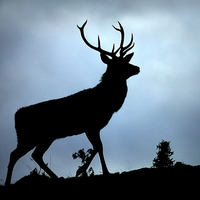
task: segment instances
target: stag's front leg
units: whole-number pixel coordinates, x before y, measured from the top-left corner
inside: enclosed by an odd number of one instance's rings
[[[99,154],[100,159],[102,167],[103,174],[106,175],[110,174],[107,168],[103,153],[103,147],[100,137],[100,131],[96,132],[87,132],[86,134],[89,140],[93,146],[95,152],[98,152]]]
[[[102,167],[103,175],[107,175],[110,174],[107,168],[103,153],[103,146],[101,141],[100,139],[98,146],[100,159]]]

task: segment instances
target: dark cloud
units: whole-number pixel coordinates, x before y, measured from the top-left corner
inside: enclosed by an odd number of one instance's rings
[[[6,170],[10,153],[16,146],[16,136],[14,128],[14,114],[18,108],[46,100],[62,97],[96,85],[107,67],[100,61],[99,54],[91,50],[82,42],[76,24],[80,25],[87,19],[89,20],[86,29],[87,37],[93,44],[97,44],[97,35],[100,35],[103,48],[110,50],[113,43],[119,44],[119,34],[111,27],[113,23],[116,27],[118,19],[123,25],[126,33],[125,43],[129,41],[130,33],[134,32],[134,39],[136,43],[134,50],[135,54],[131,62],[141,66],[141,74],[128,80],[129,92],[124,105],[107,126],[102,131],[102,138],[109,169],[113,171],[127,170],[147,166],[151,166],[155,153],[156,146],[162,139],[170,141],[175,160],[183,161],[190,164],[198,164],[199,140],[199,101],[200,97],[199,84],[199,43],[200,39],[199,13],[199,1],[126,1],[122,0],[112,1],[52,1],[1,1],[0,6],[0,129],[0,179],[5,180]],[[45,161],[50,163],[50,156],[52,168],[59,176],[67,176],[70,172],[73,176],[79,163],[73,160],[71,154],[82,148],[92,148],[87,138],[82,135],[55,141],[45,156]],[[29,159],[30,153],[17,163],[14,173],[13,181],[29,173],[29,168],[34,168],[35,164]],[[98,156],[92,164],[97,173],[101,170]]]

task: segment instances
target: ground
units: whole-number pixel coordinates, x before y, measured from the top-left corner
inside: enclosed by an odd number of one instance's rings
[[[56,199],[63,198],[69,199],[71,198],[75,199],[84,198],[92,199],[99,198],[108,198],[139,199],[154,198],[159,199],[168,198],[172,199],[191,198],[199,196],[200,166],[192,166],[179,163],[173,167],[164,169],[144,168],[131,171],[113,174],[109,176],[97,175],[92,177],[66,178],[52,179],[46,176],[42,176],[37,174],[26,176],[21,179],[14,184],[8,187],[0,186],[0,193],[7,196],[9,199],[19,197],[23,199],[34,198],[52,198],[56,197]]]

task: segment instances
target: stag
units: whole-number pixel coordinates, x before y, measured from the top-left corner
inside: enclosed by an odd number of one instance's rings
[[[133,34],[131,34],[131,39],[128,45],[124,46],[124,30],[119,21],[119,28],[113,28],[121,33],[121,40],[119,48],[116,49],[114,44],[111,52],[106,51],[101,48],[100,39],[98,35],[98,46],[96,47],[90,44],[85,37],[84,32],[84,28],[88,20],[86,20],[82,27],[76,26],[79,28],[81,36],[86,45],[100,53],[100,56],[103,63],[107,64],[107,70],[102,76],[100,83],[93,88],[87,89],[66,97],[47,101],[21,108],[15,113],[15,127],[18,141],[17,148],[11,152],[10,157],[5,185],[9,185],[11,181],[12,172],[15,164],[19,159],[31,150],[35,148],[31,156],[40,167],[52,178],[58,178],[56,174],[44,163],[43,156],[54,140],[80,134],[85,133],[88,139],[91,143],[93,147],[93,152],[90,158],[84,166],[80,167],[77,171],[76,176],[78,176],[87,169],[95,155],[98,153],[102,167],[103,175],[109,174],[103,154],[103,146],[100,137],[100,130],[106,126],[114,113],[120,109],[126,97],[128,88],[126,80],[130,77],[139,73],[140,71],[139,67],[129,63],[134,53],[125,54],[134,47]]]

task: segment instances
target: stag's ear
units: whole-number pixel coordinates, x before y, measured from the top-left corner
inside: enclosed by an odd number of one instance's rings
[[[128,54],[128,55],[124,57],[124,60],[128,63],[129,63],[134,54],[135,53],[132,53]]]
[[[102,62],[106,64],[108,64],[109,63],[111,59],[106,55],[103,53],[100,54]]]

